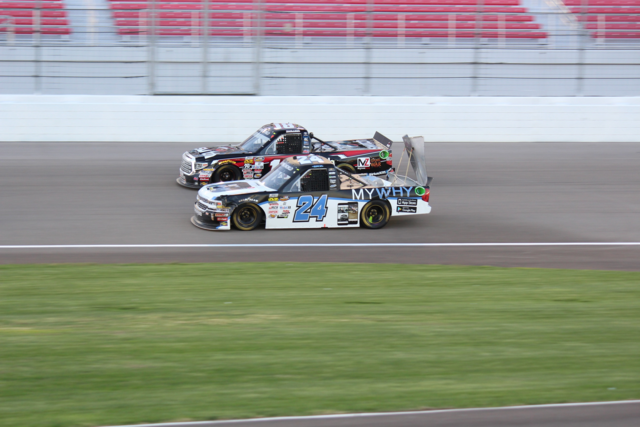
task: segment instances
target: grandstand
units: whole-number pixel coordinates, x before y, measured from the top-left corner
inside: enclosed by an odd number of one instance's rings
[[[640,0],[178,0],[0,0],[0,93],[215,94],[358,95],[502,95],[507,96],[640,95]]]
[[[578,15],[578,20],[585,25],[591,36],[600,40],[613,39],[636,39],[640,38],[640,0],[564,0],[564,4],[569,7],[571,12]]]
[[[16,1],[12,1],[0,0],[0,33],[4,33],[10,38],[15,35],[32,35],[35,33],[46,35],[69,35],[72,31],[67,18],[67,13],[63,0]]]
[[[69,19],[67,3],[72,3],[72,10],[84,10],[90,13],[85,3],[78,3],[73,0],[35,0],[16,1],[0,0],[0,32],[8,42],[21,35],[63,36],[51,40],[69,41],[73,32],[81,36],[88,33],[117,34],[119,39],[107,38],[102,40],[128,42],[158,35],[160,42],[192,41],[203,37],[252,39],[256,37],[294,39],[298,42],[352,42],[391,39],[399,43],[415,39],[422,43],[431,43],[441,39],[460,41],[481,39],[484,43],[514,41],[521,45],[528,42],[547,43],[549,38],[570,34],[577,37],[586,34],[600,42],[640,39],[640,0],[547,0],[543,3],[530,0],[233,0],[97,0],[93,3],[101,13],[107,9],[111,11],[107,19],[77,19],[74,27]]]
[[[479,4],[479,0],[378,0],[371,2],[364,0],[265,0],[258,12],[253,0],[234,0],[230,2],[219,0],[157,0],[156,27],[155,33],[161,36],[199,36],[207,31],[210,36],[231,37],[246,37],[255,35],[260,26],[264,37],[308,37],[361,38],[369,36],[376,38],[436,38],[543,39],[548,36],[520,4],[520,0],[484,0],[483,4]],[[146,34],[150,23],[149,6],[147,2],[112,0],[111,4],[119,34]],[[208,20],[204,19],[204,10],[208,4]]]

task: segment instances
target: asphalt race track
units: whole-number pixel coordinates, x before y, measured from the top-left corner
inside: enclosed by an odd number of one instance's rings
[[[377,243],[606,242],[640,242],[640,145],[614,143],[528,143],[506,144],[426,143],[428,173],[433,177],[430,215],[394,219],[382,230],[269,230],[209,232],[198,229],[189,222],[196,193],[175,184],[182,152],[195,144],[173,143],[0,143],[0,245],[149,244],[169,244],[362,243],[365,247],[241,248],[0,248],[0,263],[276,261],[327,261],[426,263],[595,269],[640,270],[640,246],[399,247],[378,247]],[[400,159],[401,144],[394,144],[395,161]],[[399,168],[403,174],[406,161]]]
[[[210,422],[165,424],[166,427],[399,427],[517,427],[638,427],[640,420],[640,401],[631,401],[627,403],[591,404],[574,406],[568,405],[545,405],[526,407],[431,411],[408,413],[368,414],[357,414],[349,416],[299,417],[237,421],[224,421]],[[151,425],[136,426],[146,427]]]

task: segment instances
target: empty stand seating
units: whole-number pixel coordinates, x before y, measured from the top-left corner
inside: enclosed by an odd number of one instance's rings
[[[577,19],[583,23],[586,29],[591,30],[591,36],[595,38],[603,40],[608,39],[636,39],[640,38],[640,0],[564,0],[565,5],[568,6],[572,13],[577,14]]]
[[[201,36],[207,27],[210,36],[233,36],[248,37],[256,34],[258,26],[262,28],[262,34],[268,37],[365,37],[369,35],[378,38],[471,38],[478,36],[487,39],[543,39],[548,36],[520,4],[520,0],[372,0],[263,0],[261,13],[256,13],[254,0],[155,0],[155,3],[136,0],[111,0],[111,6],[118,33],[122,35],[142,35],[150,33],[148,27],[154,22],[156,35],[172,36]],[[209,4],[208,22],[204,22],[204,7]]]
[[[67,18],[67,13],[64,9],[64,4],[62,0],[22,1],[12,1],[0,0],[0,33],[25,34],[33,34],[38,32],[49,35],[68,35],[72,33]]]

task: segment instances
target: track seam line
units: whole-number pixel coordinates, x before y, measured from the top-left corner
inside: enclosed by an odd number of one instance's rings
[[[552,408],[573,407],[640,403],[640,400],[623,400],[621,401],[587,402],[552,404],[528,405],[497,407],[475,408],[448,409],[415,411],[393,412],[367,413],[339,414],[308,416],[292,416],[231,420],[208,421],[176,422],[148,424],[105,426],[106,427],[156,427],[189,426],[207,425],[257,422],[286,421],[324,419],[349,418],[366,417],[408,415],[420,415],[463,412],[505,410],[528,409],[537,409]]]

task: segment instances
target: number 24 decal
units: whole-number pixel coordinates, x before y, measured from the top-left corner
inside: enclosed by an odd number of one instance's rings
[[[310,217],[315,217],[317,221],[322,221],[325,217],[327,213],[327,194],[321,196],[314,202],[313,196],[309,195],[304,195],[299,197],[297,203],[297,208],[294,217],[294,222],[309,222]]]

